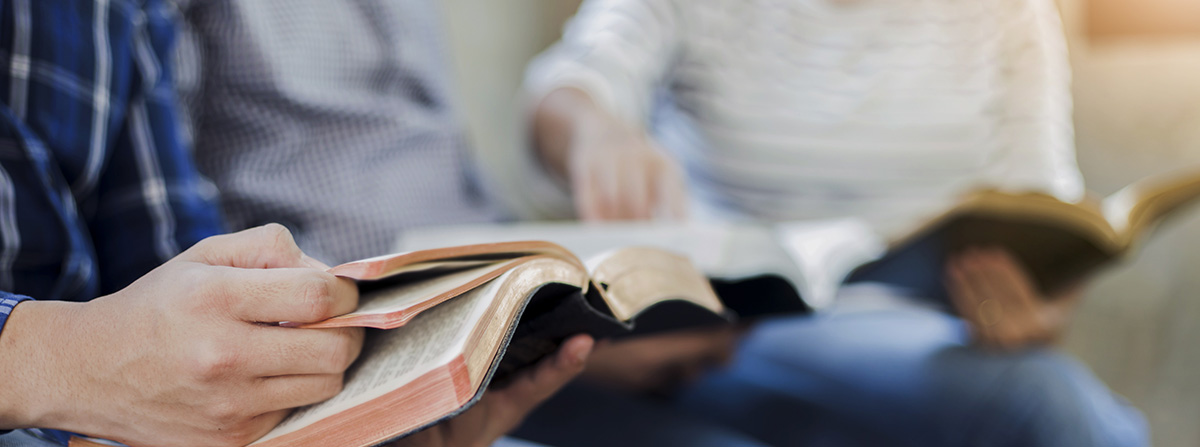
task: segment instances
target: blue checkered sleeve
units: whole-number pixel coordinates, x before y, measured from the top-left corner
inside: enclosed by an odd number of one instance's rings
[[[13,294],[6,292],[0,292],[0,328],[2,328],[6,323],[9,316],[14,309],[16,305],[24,301],[30,300],[31,298],[27,296]]]
[[[0,0],[0,275],[0,303],[0,312],[5,318],[18,301],[25,299],[83,301],[117,291],[204,237],[222,232],[215,202],[215,189],[197,173],[183,138],[173,91],[171,59],[177,10],[166,0],[115,0],[88,2],[73,0]]]

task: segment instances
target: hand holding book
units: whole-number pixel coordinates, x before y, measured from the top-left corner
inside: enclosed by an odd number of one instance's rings
[[[1032,192],[1022,193],[993,190],[981,190],[968,194],[958,204],[906,235],[892,242],[888,252],[879,259],[857,268],[847,282],[883,282],[907,289],[914,295],[941,301],[949,300],[943,277],[949,256],[974,247],[1002,247],[1024,270],[1042,297],[1052,299],[1061,295],[1103,267],[1131,254],[1162,223],[1179,214],[1200,199],[1200,168],[1188,167],[1142,179],[1105,198],[1092,195],[1077,203],[1065,202],[1047,194]]]
[[[577,372],[571,364],[559,364],[564,344],[569,358],[577,347],[576,334],[605,338],[727,323],[740,316],[751,316],[766,312],[801,312],[807,309],[792,290],[772,302],[764,299],[760,288],[744,288],[741,283],[719,284],[729,302],[719,299],[713,285],[684,257],[669,252],[641,247],[626,247],[591,258],[587,264],[562,247],[548,242],[523,241],[439,248],[391,255],[336,266],[329,272],[356,282],[362,294],[357,311],[323,321],[303,325],[293,330],[370,327],[359,359],[346,371],[343,392],[326,401],[298,409],[253,445],[265,447],[324,445],[366,446],[398,441],[417,433],[423,443],[439,443],[466,433],[485,438],[499,436],[526,411]]]
[[[543,360],[535,367],[522,372],[503,389],[488,391],[479,402],[469,410],[452,419],[391,443],[386,447],[444,447],[474,445],[491,445],[499,438],[516,428],[525,416],[543,401],[551,396],[581,372],[584,368],[594,343],[590,337],[581,334],[565,342],[555,356]]]
[[[1081,294],[1081,286],[1070,286],[1054,297],[1043,297],[1028,273],[1013,256],[1003,249],[980,249],[972,248],[951,256],[947,261],[946,276],[946,287],[951,303],[959,315],[970,323],[973,341],[980,346],[1004,350],[1012,350],[1053,341],[1061,335]]]

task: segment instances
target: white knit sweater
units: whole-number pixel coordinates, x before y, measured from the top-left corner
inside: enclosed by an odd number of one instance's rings
[[[1068,59],[1059,17],[1052,0],[587,0],[568,26],[563,40],[536,60],[528,72],[527,89],[536,97],[558,87],[573,86],[588,92],[603,107],[649,131],[682,162],[702,213],[734,218],[782,220],[851,216],[862,217],[885,233],[901,231],[940,209],[969,188],[989,186],[1015,190],[1041,190],[1073,201],[1082,194],[1082,180],[1075,163]]]

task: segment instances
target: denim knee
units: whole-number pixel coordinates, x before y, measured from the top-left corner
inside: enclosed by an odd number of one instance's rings
[[[1147,426],[1141,413],[1120,397],[1115,395],[1083,366],[1067,356],[1050,350],[1035,350],[1004,357],[1004,364],[975,415],[976,420],[974,433],[968,433],[965,445],[1038,446],[1138,447],[1149,445]]]

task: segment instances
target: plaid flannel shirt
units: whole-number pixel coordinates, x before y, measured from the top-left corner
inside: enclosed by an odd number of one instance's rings
[[[169,62],[174,38],[175,6],[163,0],[0,0],[0,163],[0,331],[16,304],[27,299],[83,301],[117,291],[190,245],[221,230],[214,189],[196,171],[180,132]]]

